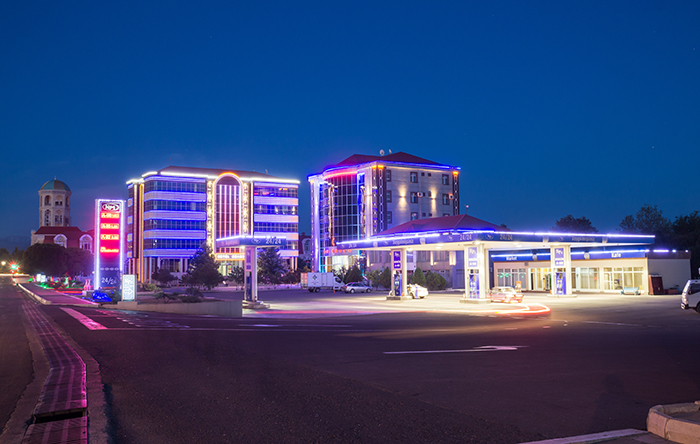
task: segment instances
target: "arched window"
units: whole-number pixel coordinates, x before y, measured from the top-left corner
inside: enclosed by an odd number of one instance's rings
[[[80,248],[92,252],[92,240],[91,236],[87,235],[83,235],[80,239]]]
[[[49,201],[51,200],[49,195],[47,195],[46,197],[45,195],[44,201],[44,205],[49,206],[50,206],[51,202]]]
[[[63,216],[61,212],[57,212],[56,216],[55,214],[54,222],[56,226],[59,226],[63,224]]]
[[[234,174],[224,174],[218,178],[215,184],[215,230],[214,235],[216,239],[221,238],[239,235],[241,234],[241,182]],[[229,253],[238,252],[231,248],[224,248],[217,251]]]
[[[61,246],[65,248],[66,247],[67,239],[65,235],[60,234],[54,237],[54,243]]]
[[[50,226],[50,210],[46,210],[44,216],[44,225],[46,226]]]

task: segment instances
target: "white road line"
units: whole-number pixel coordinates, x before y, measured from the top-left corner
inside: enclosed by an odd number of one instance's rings
[[[383,353],[389,355],[410,354],[429,354],[452,353],[482,352],[491,351],[508,351],[517,350],[525,346],[481,346],[470,349],[460,350],[437,350],[415,351],[407,351],[387,352]]]
[[[656,327],[658,326],[648,325],[637,324],[621,323],[608,322],[596,321],[583,321],[583,323],[596,324],[611,325],[620,326],[641,327]]]
[[[91,330],[104,330],[108,329],[108,328],[71,308],[64,308],[60,308],[69,315],[77,320],[86,327]]]

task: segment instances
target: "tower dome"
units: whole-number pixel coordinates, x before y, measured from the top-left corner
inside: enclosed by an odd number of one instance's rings
[[[47,181],[41,188],[41,190],[58,190],[71,191],[69,186],[65,183],[59,180],[55,179],[53,180]]]
[[[54,178],[54,180],[47,181],[38,192],[40,197],[40,227],[51,226],[59,226],[64,227],[71,226],[70,221],[70,198],[72,194],[69,186],[63,182]]]

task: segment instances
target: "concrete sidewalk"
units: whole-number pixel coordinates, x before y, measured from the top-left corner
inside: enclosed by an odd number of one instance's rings
[[[70,305],[96,307],[101,304],[96,303],[74,296],[64,294],[51,289],[47,289],[32,283],[17,283],[18,287],[35,300],[44,305]]]

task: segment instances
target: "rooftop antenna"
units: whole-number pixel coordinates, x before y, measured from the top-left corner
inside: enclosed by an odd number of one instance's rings
[[[389,153],[390,154],[392,154],[392,150],[390,148]]]
[[[466,204],[464,205],[465,207],[465,214],[466,216],[469,207],[470,206]]]

